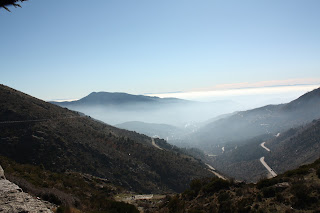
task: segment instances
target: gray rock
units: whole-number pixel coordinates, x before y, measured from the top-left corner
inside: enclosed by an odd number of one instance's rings
[[[0,179],[7,179],[5,177],[3,168],[2,168],[0,164]]]
[[[36,213],[40,212],[45,213],[52,213],[51,209],[55,206],[54,205],[47,202],[44,202],[36,198],[34,198],[30,195],[26,193],[24,193],[20,187],[13,183],[5,179],[3,170],[0,165],[0,177],[1,175],[0,182],[0,212],[3,213],[14,213],[21,212]]]

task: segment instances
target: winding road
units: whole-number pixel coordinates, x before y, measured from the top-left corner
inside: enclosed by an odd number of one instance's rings
[[[263,145],[267,142],[264,142],[260,144],[260,146],[269,152],[271,152],[271,150],[264,146],[266,145]]]
[[[0,124],[6,124],[21,123],[37,122],[42,122],[46,121],[57,120],[72,119],[78,118],[82,118],[85,116],[72,116],[68,117],[55,118],[47,119],[40,119],[28,120],[12,121],[1,121]]]
[[[227,178],[226,178],[220,174],[216,172],[215,168],[214,168],[210,165],[206,163],[205,165],[210,169],[207,170],[214,174],[219,178],[225,180],[227,180]]]
[[[263,165],[268,171],[272,177],[276,177],[277,175],[265,161],[264,159],[266,158],[264,156],[260,158],[260,161]],[[271,150],[265,146],[265,143],[267,142],[262,142],[260,145],[260,146],[269,152],[271,152]]]
[[[267,164],[264,160],[265,157],[261,157],[260,160],[260,161],[267,170],[268,170],[272,177],[276,177],[277,175]]]
[[[156,144],[154,140],[154,138],[152,138],[152,145],[158,149],[163,150],[163,149]]]
[[[209,168],[207,170],[215,175],[219,178],[224,179],[222,180],[227,180],[227,178],[226,178],[217,172],[216,171],[211,165],[207,164],[205,165]],[[152,145],[156,148],[160,150],[164,150],[156,144],[154,138],[150,138],[152,139]]]

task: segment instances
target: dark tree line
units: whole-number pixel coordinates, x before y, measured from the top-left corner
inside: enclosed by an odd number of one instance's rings
[[[19,3],[21,2],[28,1],[26,0],[0,0],[0,8],[3,8],[10,12],[10,9],[9,11],[8,6],[21,7]]]

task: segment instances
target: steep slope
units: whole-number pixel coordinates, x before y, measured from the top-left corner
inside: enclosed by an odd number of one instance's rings
[[[272,169],[277,173],[281,173],[299,166],[305,164],[312,162],[320,157],[320,120],[316,120],[304,126],[302,126],[274,135],[264,135],[245,141],[242,145],[238,145],[237,149],[230,149],[213,159],[210,159],[213,166],[222,172],[239,180],[243,180],[251,182],[257,182],[261,177],[265,177],[269,174],[260,161],[260,157],[265,157],[265,160]],[[261,145],[263,141],[268,150],[264,149]]]
[[[272,179],[264,179],[255,184],[234,183],[217,179],[201,179],[192,181],[190,188],[183,193],[166,199],[159,206],[158,212],[170,212],[174,213],[191,212],[223,212],[227,213],[256,212],[318,212],[320,207],[320,160],[317,160],[315,163],[301,167],[297,169],[289,171]]]
[[[36,197],[54,204],[56,211],[53,212],[108,212],[130,212],[134,213],[139,212],[134,206],[115,201],[113,196],[127,192],[122,188],[116,187],[106,179],[96,177],[91,175],[74,172],[56,173],[46,169],[42,166],[38,166],[27,164],[21,164],[0,155],[0,162],[6,172],[7,179],[19,186],[24,191],[36,198]],[[20,206],[22,205],[26,206],[29,200],[23,200],[19,199]],[[4,195],[5,199],[12,197],[12,193],[5,192]],[[12,205],[12,201],[16,201],[14,199],[6,200],[8,206]],[[41,211],[32,210],[27,212],[41,212]]]
[[[88,117],[81,116],[77,113],[34,98],[0,84],[0,155],[6,156],[19,162],[40,165],[47,169],[60,172],[69,171],[77,171],[108,179],[111,183],[138,192],[157,192],[180,191],[186,188],[191,179],[198,177],[211,175],[199,161],[185,155],[180,155],[176,152],[156,149],[151,143],[151,138],[132,132],[118,129],[94,120]]]
[[[310,92],[287,104],[275,105],[270,105],[251,110],[239,112],[229,117],[212,122],[199,130],[198,132],[191,136],[189,140],[197,144],[204,149],[214,151],[214,146],[228,142],[233,142],[246,140],[263,134],[268,134],[270,133],[275,134],[279,132],[311,122],[314,119],[320,118],[320,87]]]
[[[0,211],[5,212],[37,212],[50,213],[54,212],[52,210],[54,206],[50,203],[41,201],[39,200],[34,198],[28,194],[23,192],[21,188],[15,184],[6,179],[2,168],[0,164],[0,202],[1,204]]]
[[[320,157],[320,118],[319,120],[315,120],[307,125],[298,128],[292,129],[280,134],[280,136],[266,143],[266,146],[270,147],[271,151],[267,156],[266,154],[266,160],[274,170],[280,173],[297,167],[297,166],[309,163]]]
[[[243,143],[232,147],[231,145],[225,147],[225,152],[217,156],[208,158],[207,160],[212,166],[228,176],[234,178],[238,180],[250,182],[255,182],[262,178],[267,176],[267,171],[261,163],[259,159],[264,156],[266,156],[266,151],[259,145],[264,141],[266,141],[272,137],[270,135],[266,134],[241,142]]]

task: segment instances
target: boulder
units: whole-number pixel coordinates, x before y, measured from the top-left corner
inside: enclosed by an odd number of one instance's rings
[[[2,168],[0,164],[0,179],[7,179],[5,177],[3,168]]]
[[[32,196],[27,193],[24,193],[20,187],[13,183],[8,180],[5,179],[4,172],[1,166],[0,167],[0,212],[7,213],[14,213],[21,212],[36,213],[40,212],[45,213],[52,213],[51,209],[55,206],[54,205],[47,202],[41,201],[40,199],[32,197]]]

